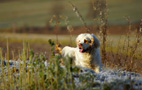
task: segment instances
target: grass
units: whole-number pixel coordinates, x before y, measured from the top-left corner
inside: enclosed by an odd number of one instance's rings
[[[6,2],[0,3],[0,28],[3,28],[12,27],[13,24],[16,24],[17,27],[20,27],[25,25],[32,26],[45,26],[46,24],[51,18],[53,14],[52,11],[52,7],[56,1],[46,0],[39,1],[39,0],[32,1],[20,1]],[[142,8],[141,4],[141,0],[130,0],[132,1],[125,0],[127,1],[121,0],[117,1],[109,0],[108,3],[108,7],[109,13],[108,18],[109,24],[125,24],[127,23],[124,18],[124,16],[130,16],[132,21],[133,22],[137,22],[141,19],[142,13],[142,12],[140,9]],[[70,6],[69,5],[68,0],[61,0],[63,1],[64,9],[61,15],[66,16],[68,16],[70,21],[72,25],[76,26],[77,25],[82,25],[79,20],[75,15],[76,14],[70,12],[73,12]],[[88,0],[79,1],[73,0],[72,3],[73,3],[78,7],[80,12],[87,23],[88,24],[93,24],[97,22],[96,20],[94,21],[93,21],[87,17],[86,18],[88,7]],[[64,26],[66,25],[62,23],[63,27]]]
[[[56,35],[50,35],[34,34],[24,34],[12,33],[14,34],[10,33],[1,33],[0,36],[0,41],[3,42],[1,41],[6,41],[8,38],[9,42],[19,42],[23,41],[39,43],[48,43],[48,40],[51,39],[54,41],[56,41]],[[119,46],[121,49],[125,44],[125,42],[127,39],[126,35],[108,35],[107,38],[107,52],[111,52],[109,51],[113,50],[113,53],[118,53],[116,52],[121,53],[118,50]],[[71,43],[70,40],[70,36],[68,35],[58,35],[58,41],[63,45],[67,45]],[[130,44],[132,47],[135,43],[136,37],[133,33],[132,35],[130,35]],[[74,41],[76,40],[74,39],[78,36],[76,35],[72,35],[72,41],[73,45],[71,46],[76,46]],[[139,47],[138,52],[142,51],[141,50],[141,47]],[[142,45],[141,41],[139,45],[141,46]],[[125,54],[124,52],[121,54]],[[141,38],[142,40],[142,37]]]
[[[115,55],[120,55],[122,60],[122,63],[128,55],[129,59],[131,56],[132,51],[135,46],[136,42],[136,36],[133,34],[131,34],[129,40],[130,38],[129,45],[131,46],[127,47],[128,44],[127,43],[128,37],[125,35],[108,35],[107,38],[106,47],[105,45],[106,51],[106,52],[111,54],[108,55],[106,55],[111,57],[107,58],[111,60],[109,61],[110,60],[106,61],[110,63],[113,58],[115,58],[116,63],[115,64],[116,65],[120,63],[120,62],[116,61],[118,60],[118,57]],[[56,36],[54,35],[48,35],[32,34],[13,34],[4,33],[0,34],[0,41],[3,42],[7,40],[7,38],[9,42],[24,42],[22,41],[33,43],[40,43],[47,44],[49,39],[51,39],[57,43],[60,42],[62,46],[69,45],[76,47],[75,42],[74,43],[76,36],[77,35],[72,35],[72,43],[71,45],[70,36],[68,35],[58,35],[58,42],[56,40]],[[142,43],[140,42],[136,51],[136,55],[134,56],[134,60],[138,61],[136,62],[141,62],[140,58],[141,59],[142,59],[141,52],[142,51],[141,47]],[[101,43],[101,46],[100,51],[101,51],[103,47],[102,46],[102,42]],[[110,64],[109,66],[113,66],[114,64]],[[98,38],[101,40],[99,41],[102,41],[101,39],[102,38]],[[139,71],[138,69],[138,71],[136,70],[138,73]],[[100,36],[98,35],[97,35],[98,37]],[[129,49],[129,51],[126,50]],[[47,52],[49,52],[48,50]],[[123,67],[125,67],[124,65]],[[135,69],[133,70],[135,71]],[[116,56],[113,56],[114,55]]]
[[[50,90],[56,89],[60,90],[64,89],[75,90],[89,89],[102,90],[111,90],[112,86],[116,88],[120,88],[119,85],[123,84],[125,86],[125,85],[129,87],[122,87],[123,88],[130,88],[130,85],[132,84],[125,84],[124,81],[117,81],[118,86],[114,84],[117,84],[115,83],[106,83],[106,82],[100,85],[98,82],[94,81],[91,81],[97,78],[90,73],[83,74],[85,75],[74,76],[74,74],[80,72],[80,68],[76,67],[75,66],[71,64],[71,62],[70,58],[66,59],[61,57],[60,54],[55,54],[55,45],[56,43],[51,40],[47,42],[49,43],[51,49],[51,53],[54,53],[49,56],[46,55],[42,53],[38,54],[35,54],[35,52],[33,52],[31,47],[30,47],[24,43],[23,44],[23,48],[21,52],[19,52],[19,59],[17,60],[19,63],[20,64],[14,64],[14,66],[12,66],[8,63],[5,64],[4,61],[6,58],[8,61],[9,56],[8,56],[10,51],[9,50],[9,46],[7,41],[7,51],[5,55],[2,55],[2,50],[0,47],[0,58],[1,62],[0,65],[1,69],[0,80],[0,86],[2,90],[7,89],[14,89],[12,90],[21,89],[52,89]],[[113,50],[117,49],[119,48],[117,47],[113,47],[117,45],[120,47],[119,49],[123,50],[126,54],[127,56],[127,52],[124,50],[123,49],[123,45],[122,47],[118,45],[120,43],[116,42],[120,40],[124,41],[118,37],[120,36],[109,36],[110,39],[110,37],[112,38],[113,37],[114,42],[117,43],[116,45],[112,46],[106,45],[106,48],[109,48]],[[79,78],[81,87],[80,86],[76,86],[79,85],[75,83],[73,77]],[[46,67],[44,63],[46,61],[47,61],[47,65]],[[37,37],[42,37],[39,35],[34,35]],[[117,58],[113,61],[117,61],[119,59]],[[107,44],[110,44],[111,40],[110,43],[108,40]],[[112,65],[112,61],[109,65],[110,66]],[[21,38],[23,38],[23,37],[20,33]],[[134,39],[136,37],[130,37]],[[115,53],[120,53],[118,52],[112,52]],[[15,61],[16,61],[14,58],[12,59]],[[120,63],[119,61],[116,65]],[[24,63],[20,63],[21,61]],[[15,34],[13,37],[16,36]],[[127,37],[125,36],[124,36],[125,38]],[[127,46],[126,50],[128,48]],[[108,56],[107,59],[109,59]],[[133,68],[135,67],[130,67]],[[89,82],[88,80],[89,78]]]
[[[22,34],[12,33],[14,34],[10,33],[1,33],[0,36],[0,40],[3,41],[7,40],[7,39],[11,42],[17,42],[24,41],[33,42],[48,43],[48,40],[51,39],[55,41],[56,41],[56,35],[49,35],[35,34]],[[58,35],[58,39],[60,43],[65,44],[70,43],[70,36],[68,35]],[[76,37],[76,36],[75,34],[72,38],[74,41]]]
[[[111,35],[113,36],[109,35],[107,38],[108,42],[107,40],[107,48],[106,46],[107,52],[109,52],[118,53],[124,55],[125,57],[128,53],[126,49],[127,48],[128,48],[126,44],[126,41],[129,39],[125,36],[127,35]],[[134,48],[134,47],[136,43],[136,36],[134,35],[130,35],[130,39],[129,43],[131,48],[130,49]],[[137,55],[135,57],[139,59],[141,59],[141,54],[140,54],[142,50],[141,45],[142,45],[142,41],[141,43],[140,41],[139,46],[137,50]],[[131,49],[128,56],[130,57],[130,55]],[[140,38],[141,40],[142,38],[142,37]]]
[[[67,59],[61,59],[65,61],[63,63],[65,67],[62,67],[60,64],[61,56],[52,54],[52,57],[51,55],[49,60],[48,57],[43,54],[36,55],[30,48],[23,43],[23,50],[20,54],[19,52],[19,63],[18,67],[16,64],[10,68],[10,64],[8,62],[6,65],[6,69],[3,61],[3,57],[1,49],[0,50],[1,63],[0,65],[1,67],[0,82],[1,80],[0,85],[2,90],[5,89],[14,89],[12,90],[21,89],[36,89],[34,90],[41,89],[49,89],[53,90],[54,89],[61,90],[65,89],[74,90],[78,89],[77,90],[88,87],[88,85],[84,85],[82,88],[75,86],[75,82],[73,80],[72,72],[78,72],[79,68],[75,67],[71,69],[71,66],[70,59],[66,60]],[[54,44],[55,45],[53,41],[48,42],[51,46],[51,48],[54,48]],[[47,60],[48,65],[46,66],[44,66],[44,62]],[[26,59],[29,58],[28,63],[25,62],[27,62]],[[52,52],[54,52],[54,49],[51,49]],[[7,45],[7,51],[8,49],[8,43]],[[21,61],[24,63],[20,63]],[[4,78],[1,77],[5,76],[4,77]],[[83,80],[82,83],[84,82]],[[81,76],[80,78],[82,78]]]

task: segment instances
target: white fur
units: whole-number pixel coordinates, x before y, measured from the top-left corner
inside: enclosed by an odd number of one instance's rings
[[[75,57],[75,65],[82,66],[80,67],[85,67],[94,69],[95,72],[99,72],[101,69],[101,59],[99,49],[100,44],[99,41],[94,34],[84,33],[79,35],[78,36],[76,39],[77,48],[76,46],[76,48],[72,47],[66,46],[62,49],[62,55],[71,57]]]

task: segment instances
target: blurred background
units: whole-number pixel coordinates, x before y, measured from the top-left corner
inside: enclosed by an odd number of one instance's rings
[[[28,33],[48,33],[46,34],[52,33],[49,31],[53,31],[53,27],[55,26],[55,22],[59,21],[58,27],[59,26],[61,27],[59,29],[66,29],[66,25],[65,18],[68,18],[69,23],[74,27],[82,26],[82,24],[80,20],[73,11],[73,9],[69,3],[69,0],[0,0],[0,32],[12,32],[23,33],[21,32]],[[108,25],[111,26],[117,26],[113,27],[116,29],[116,27],[119,29],[121,26],[128,25],[128,22],[125,17],[129,17],[132,24],[136,24],[135,25],[139,23],[142,17],[142,0],[107,0],[107,15]],[[78,9],[88,26],[94,25],[92,26],[94,26],[98,24],[98,17],[100,12],[99,11],[104,9],[103,0],[95,0],[96,3],[92,3],[94,0],[71,0],[71,1]],[[95,7],[93,9],[93,4],[94,4]],[[55,31],[57,31],[57,28],[56,29]],[[59,32],[59,33],[63,34],[60,32]]]

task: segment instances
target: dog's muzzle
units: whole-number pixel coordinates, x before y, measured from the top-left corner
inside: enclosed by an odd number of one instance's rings
[[[85,51],[83,48],[81,43],[78,44],[79,52],[81,52],[81,53]]]
[[[91,46],[86,49],[83,48],[83,44],[81,43],[78,44],[79,52],[83,53],[86,52],[88,52],[91,48]]]

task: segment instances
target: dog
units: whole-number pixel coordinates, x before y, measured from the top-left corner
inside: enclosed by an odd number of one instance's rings
[[[76,39],[76,41],[77,47],[73,47],[65,46],[62,50],[62,54],[65,58],[66,56],[70,57],[74,57],[75,59],[75,65],[79,66],[93,69],[96,73],[100,72],[101,70],[101,58],[99,50],[100,43],[99,41],[94,34],[87,33],[83,33],[79,35],[78,35]]]

